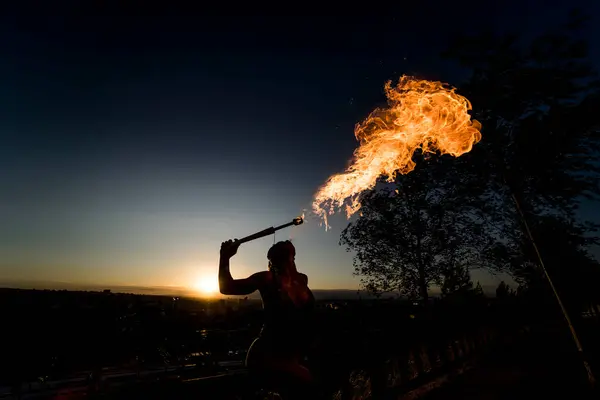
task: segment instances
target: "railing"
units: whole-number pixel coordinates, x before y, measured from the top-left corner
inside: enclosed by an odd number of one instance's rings
[[[477,365],[480,359],[493,350],[519,340],[530,331],[524,327],[511,332],[501,332],[493,328],[482,328],[474,332],[452,337],[441,341],[414,343],[407,347],[396,349],[376,362],[371,362],[351,369],[343,386],[335,393],[334,398],[339,399],[358,399],[381,398],[390,399],[418,397],[448,381],[453,377]]]

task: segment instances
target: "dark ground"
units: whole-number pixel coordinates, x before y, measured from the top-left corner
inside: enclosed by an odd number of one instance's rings
[[[585,371],[566,328],[558,324],[554,326],[539,328],[528,340],[507,348],[503,351],[491,355],[478,366],[459,376],[425,396],[426,400],[458,399],[501,400],[557,398],[566,399],[586,399],[599,398],[597,388],[594,394],[589,388]]]
[[[349,371],[383,360],[371,355],[401,356],[406,343],[436,343],[436,338],[460,337],[471,330],[488,325],[498,329],[500,343],[496,343],[481,357],[476,353],[477,361],[472,369],[427,394],[426,399],[536,399],[557,397],[569,399],[585,398],[585,374],[566,325],[551,304],[532,304],[509,301],[504,303],[483,299],[464,309],[437,304],[430,320],[425,313],[413,319],[408,316],[419,312],[400,302],[348,302],[332,308],[326,303],[320,310],[320,351],[315,356],[321,371],[338,388],[337,383]],[[192,303],[171,304],[173,299],[162,303],[155,297],[144,298],[136,296],[59,292],[9,292],[8,301],[2,302],[6,325],[11,327],[13,341],[4,341],[2,366],[5,372],[16,371],[19,365],[34,367],[22,371],[24,380],[49,372],[54,380],[61,378],[64,371],[46,366],[45,359],[63,361],[64,369],[78,367],[77,358],[66,356],[77,353],[84,360],[102,362],[97,356],[124,355],[123,349],[136,354],[155,349],[168,337],[167,343],[187,344],[186,353],[208,346],[216,353],[219,348],[228,349],[238,341],[244,349],[257,333],[250,329],[239,338],[228,336],[206,343],[201,333],[210,328],[232,329],[242,327],[255,320],[256,329],[260,326],[259,310],[242,307],[237,311],[225,309],[209,317],[201,312],[207,305]],[[219,377],[204,378],[209,372],[196,368],[189,371],[113,380],[106,391],[88,393],[87,383],[82,382],[36,394],[24,393],[24,398],[171,399],[239,399],[240,395],[248,395],[251,386],[245,374],[223,374]],[[592,365],[598,367],[600,358],[600,320],[578,319],[578,332]],[[530,333],[515,341],[511,331],[528,325]],[[398,389],[411,390],[424,384],[417,379]],[[78,337],[87,337],[86,341],[74,347]],[[99,346],[104,351],[90,351]],[[15,357],[12,363],[7,354]],[[174,358],[170,365],[177,366]]]

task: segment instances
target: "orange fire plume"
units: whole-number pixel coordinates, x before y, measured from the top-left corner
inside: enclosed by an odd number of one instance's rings
[[[348,218],[360,209],[359,197],[360,193],[375,186],[378,177],[383,175],[388,177],[388,182],[393,181],[397,172],[404,174],[411,172],[414,168],[413,154],[419,149],[424,152],[433,153],[450,154],[457,157],[471,150],[473,145],[481,140],[481,124],[475,120],[468,113],[472,108],[468,99],[456,93],[454,89],[443,83],[402,76],[395,88],[389,80],[385,85],[385,92],[388,102],[388,107],[374,110],[365,121],[356,125],[355,134],[360,146],[355,150],[353,161],[344,173],[331,176],[316,194],[313,203],[313,211],[323,219],[327,229],[328,225],[327,216],[344,207]]]

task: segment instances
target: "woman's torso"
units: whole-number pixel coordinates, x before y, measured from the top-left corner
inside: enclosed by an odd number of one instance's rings
[[[314,297],[307,285],[306,275],[296,273],[291,276],[284,275],[278,276],[272,274],[267,285],[261,290],[264,312],[264,323],[260,336],[274,344],[281,343],[289,346],[292,342],[298,344],[309,341],[312,334],[312,323],[314,308]]]

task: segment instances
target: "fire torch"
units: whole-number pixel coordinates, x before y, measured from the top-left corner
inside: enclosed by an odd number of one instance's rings
[[[304,216],[298,216],[292,220],[292,221],[275,227],[271,227],[258,232],[240,239],[236,240],[236,244],[241,244],[247,242],[264,237],[270,235],[279,230],[291,226],[296,226],[301,225],[304,221]]]

